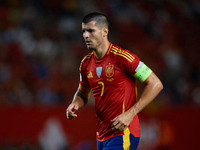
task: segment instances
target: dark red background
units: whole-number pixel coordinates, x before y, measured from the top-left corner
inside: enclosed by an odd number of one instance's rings
[[[78,112],[78,118],[70,121],[66,119],[65,112],[65,107],[60,106],[54,107],[30,106],[32,107],[9,107],[0,109],[0,121],[1,119],[0,128],[0,144],[8,142],[19,144],[24,143],[22,142],[27,141],[33,144],[37,144],[39,134],[44,127],[45,122],[50,118],[57,118],[61,123],[65,133],[67,134],[71,146],[75,146],[81,141],[86,139],[91,141],[96,146],[95,135],[95,117],[94,108],[90,106],[84,108]],[[149,115],[147,113],[143,112],[139,114],[140,120],[147,121],[152,118],[158,122],[163,119],[168,121],[173,129],[173,141],[170,145],[170,149],[174,150],[181,149],[183,150],[188,149],[196,149],[200,148],[200,141],[199,143],[200,135],[200,109],[193,107],[175,107]]]

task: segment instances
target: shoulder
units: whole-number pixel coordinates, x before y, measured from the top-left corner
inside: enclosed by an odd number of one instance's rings
[[[91,52],[85,56],[82,60],[82,62],[87,61],[89,60],[94,53],[95,52]]]
[[[131,63],[135,61],[135,60],[139,58],[134,54],[128,50],[126,49],[124,49],[118,46],[114,45],[111,45],[113,46],[111,47],[109,52],[110,54],[115,56],[117,59],[117,60],[124,61],[129,61]]]
[[[82,59],[79,70],[81,71],[82,68],[86,66],[87,66],[87,65],[90,61],[92,57],[93,54],[94,56],[94,52],[91,52],[88,54]]]

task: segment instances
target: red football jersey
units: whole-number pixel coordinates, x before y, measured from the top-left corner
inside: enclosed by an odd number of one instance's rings
[[[136,80],[133,76],[138,65],[140,61],[140,59],[129,51],[121,48],[117,46],[110,43],[108,50],[104,57],[100,59],[96,58],[93,52],[89,53],[82,61],[80,67],[80,82],[81,86],[86,87],[91,87],[95,100],[95,105],[97,120],[97,140],[101,142],[113,137],[120,135],[124,135],[123,131],[119,132],[113,131],[111,125],[112,124],[111,120],[133,106],[137,99],[137,87]],[[140,129],[138,116],[136,115],[131,123],[128,128],[131,134],[136,137],[140,137]]]

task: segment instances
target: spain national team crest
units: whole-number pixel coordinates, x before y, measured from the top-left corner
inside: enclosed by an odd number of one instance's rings
[[[106,68],[105,72],[107,77],[110,78],[114,75],[114,65],[113,65],[109,63],[110,64],[106,66]]]

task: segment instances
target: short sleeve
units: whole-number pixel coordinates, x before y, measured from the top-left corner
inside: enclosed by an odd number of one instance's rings
[[[120,57],[118,58],[119,64],[121,66],[120,68],[128,75],[126,76],[133,77],[136,72],[135,71],[140,61],[139,57],[127,50],[124,50],[123,53],[122,57]]]
[[[90,87],[90,85],[87,78],[84,68],[83,61],[82,61],[79,68],[80,76],[80,81],[79,82],[81,86],[86,87]]]
[[[124,57],[119,57],[120,59],[121,68],[123,69],[126,74],[130,77],[134,77],[139,80],[139,81],[144,82],[152,72],[152,70],[148,67],[141,61],[140,61],[139,57],[127,50],[125,50],[121,53],[124,55],[120,55]]]

